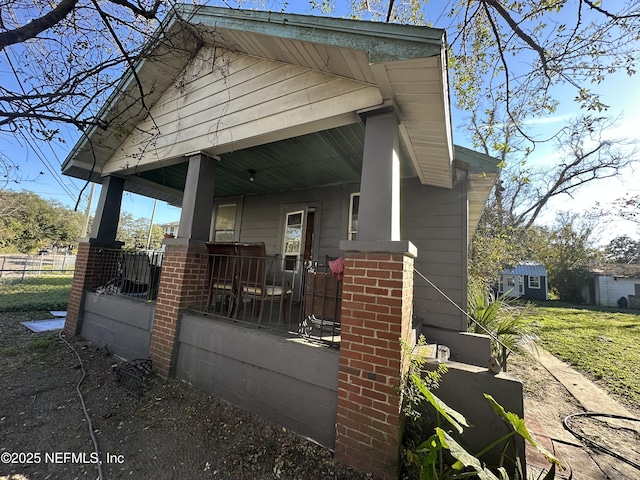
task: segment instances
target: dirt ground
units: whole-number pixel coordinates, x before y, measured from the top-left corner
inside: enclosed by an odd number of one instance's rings
[[[71,343],[81,357],[87,375],[81,387],[100,451],[104,479],[330,479],[359,480],[369,477],[335,461],[330,451],[175,379],[165,380],[153,376],[145,381],[142,395],[138,398],[116,383],[113,367],[119,361],[107,352],[81,340],[73,339]],[[76,355],[53,333],[31,333],[20,321],[49,317],[44,312],[32,312],[23,314],[0,314],[0,480],[71,479],[98,479],[92,441],[76,389],[82,374]],[[527,359],[514,359],[511,369],[525,381],[526,412],[553,426],[549,434],[555,447],[570,466],[574,479],[610,479],[638,478],[639,471],[608,456],[588,451],[561,426],[562,417],[583,410],[571,396],[543,367]],[[638,462],[638,434],[626,428],[594,420],[579,420],[577,428],[601,439]],[[591,458],[597,458],[596,467],[586,465]]]
[[[335,461],[330,451],[188,385],[174,379],[166,381],[154,376],[147,381],[142,396],[138,399],[116,383],[111,367],[119,361],[104,350],[80,340],[72,340],[87,373],[81,388],[99,447],[104,479],[115,479],[330,479],[361,480],[369,477]],[[88,428],[75,387],[83,375],[73,352],[53,333],[31,333],[19,321],[48,317],[44,312],[27,314],[0,314],[0,479],[20,480],[53,479],[97,479],[98,471],[91,455],[94,451]]]
[[[564,427],[563,421],[567,416],[586,412],[583,407],[553,375],[532,357],[517,356],[510,359],[510,372],[519,376],[524,386],[525,416],[528,428],[535,434],[540,425],[549,438],[549,442],[545,445],[562,460],[566,468],[558,473],[557,478],[583,480],[616,480],[640,478],[640,470],[618,458],[602,451],[575,436]],[[600,417],[574,417],[568,420],[568,426],[574,431],[592,441],[607,448],[613,453],[640,465],[640,422],[617,420]],[[620,404],[635,418],[640,418],[640,410],[637,405]],[[542,471],[530,463],[528,473],[531,478]],[[608,413],[603,403],[603,409],[598,413]],[[619,400],[613,397],[607,400]]]

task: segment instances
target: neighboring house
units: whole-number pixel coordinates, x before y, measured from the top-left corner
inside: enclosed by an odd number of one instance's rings
[[[507,375],[485,375],[491,348],[487,336],[467,334],[467,318],[457,306],[467,305],[467,248],[497,174],[496,160],[453,144],[444,30],[430,28],[220,8],[182,5],[168,18],[132,74],[128,72],[100,113],[106,128],[93,128],[82,137],[64,162],[63,173],[103,184],[91,238],[81,241],[65,328],[68,335],[81,335],[128,359],[151,356],[154,370],[164,376],[174,375],[336,450],[337,459],[386,479],[397,475],[402,427],[398,386],[407,366],[398,338],[412,346],[420,333],[430,342],[448,345],[453,360],[467,363],[461,375],[473,375],[473,381],[455,380],[448,389],[476,425],[492,417],[490,406],[480,406],[482,391],[491,391],[498,382],[504,408],[522,414],[522,386]],[[123,191],[135,192],[182,206],[177,238],[167,239],[161,267],[137,256],[122,261],[115,233]],[[208,241],[223,242],[229,253],[245,247],[262,248],[257,278],[270,274],[270,285],[250,285],[244,277],[250,267],[249,258],[230,253],[223,269],[204,244]],[[333,285],[331,308],[316,308],[315,277]],[[322,277],[319,264],[336,257],[345,257],[339,288],[330,275]],[[444,295],[414,272],[427,277]]]
[[[180,221],[175,221],[177,222],[173,222],[164,224],[160,224],[158,225],[162,230],[165,237],[165,238],[169,237],[173,238],[177,237],[178,233],[179,225]]]
[[[499,294],[509,297],[533,300],[548,300],[548,291],[547,274],[545,266],[539,263],[528,261],[517,264],[514,268],[505,270],[499,275],[498,290]]]
[[[628,308],[640,308],[640,264],[607,264],[591,271],[591,277],[583,289],[583,296],[586,303],[601,306],[617,307],[620,299],[625,297]]]

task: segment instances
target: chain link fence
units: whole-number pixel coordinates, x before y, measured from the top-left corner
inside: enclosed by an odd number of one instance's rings
[[[66,310],[75,266],[76,257],[72,255],[0,255],[0,311]]]

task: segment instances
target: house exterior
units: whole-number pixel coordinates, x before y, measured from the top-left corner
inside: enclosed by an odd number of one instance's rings
[[[514,298],[533,300],[548,300],[548,289],[547,274],[545,266],[539,263],[528,261],[517,264],[514,268],[505,270],[500,273],[498,284],[498,294]]]
[[[626,301],[626,308],[640,309],[640,265],[636,264],[608,264],[595,269],[591,273],[591,277],[583,289],[583,293],[586,303],[599,306],[618,307],[618,301],[623,297]],[[625,301],[620,303],[625,306]]]
[[[103,184],[91,237],[81,240],[64,331],[109,346],[111,351],[128,359],[150,356],[157,374],[181,378],[336,450],[336,458],[380,478],[397,478],[403,423],[399,390],[408,362],[398,339],[411,346],[419,334],[450,348],[451,354],[486,392],[498,384],[507,409],[522,414],[522,385],[507,375],[489,376],[485,370],[491,347],[486,336],[467,333],[467,319],[454,304],[466,306],[467,248],[497,173],[496,160],[452,143],[444,31],[430,28],[183,5],[168,17],[133,74],[127,74],[100,113],[108,128],[94,128],[77,143],[63,164],[63,173]],[[142,194],[182,206],[176,238],[165,239],[162,264],[136,257],[127,261],[132,265],[145,264],[126,284],[116,282],[124,265],[115,237],[123,191]],[[257,323],[248,285],[239,280],[246,259],[232,255],[235,287],[214,276],[216,258],[206,241],[236,249],[243,245],[262,246],[275,282],[252,290],[279,294],[276,299],[262,297]],[[317,324],[317,314],[305,312],[315,297],[308,287],[321,262],[344,257],[338,301],[332,302],[341,320]],[[469,417],[490,418],[492,413],[469,398]],[[460,399],[469,382],[455,381],[451,395]],[[308,341],[308,332],[320,328],[314,342]]]
[[[177,222],[172,222],[158,225],[162,230],[165,237],[176,237],[178,233],[179,225],[179,221],[175,221]]]

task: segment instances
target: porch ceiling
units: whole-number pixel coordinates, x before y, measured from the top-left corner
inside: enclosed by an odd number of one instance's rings
[[[341,19],[180,5],[177,15],[167,20],[162,30],[178,48],[170,49],[166,42],[158,41],[152,55],[140,61],[137,69],[138,77],[149,96],[145,98],[146,107],[151,107],[178,78],[202,43],[223,47],[237,53],[298,66],[355,81],[379,89],[384,104],[394,104],[400,120],[401,144],[405,175],[417,175],[424,184],[450,188],[452,183],[453,146],[451,132],[444,38],[444,31],[422,27],[351,21]],[[204,153],[221,157],[217,176],[216,197],[359,181],[364,129],[355,111],[350,116],[316,122],[317,128],[278,130],[275,124],[273,133],[200,150]],[[132,132],[148,113],[139,104],[139,86],[133,75],[127,75],[100,112],[101,118],[111,121],[127,111],[127,120],[113,122],[105,131],[95,128],[80,140],[64,162],[63,173],[100,182],[100,176],[108,172],[125,177],[125,188],[130,191],[180,204],[186,171],[185,156],[158,158],[154,164],[129,159],[120,171],[105,167],[118,153],[127,132]],[[256,182],[248,183],[247,169],[257,170]]]
[[[292,190],[360,182],[363,148],[365,131],[363,123],[358,123],[228,153],[221,155],[216,169],[215,198],[251,194]],[[188,163],[186,161],[157,169],[140,172],[128,180],[132,182],[140,182],[140,187],[150,182],[177,191],[183,192],[186,179]],[[403,177],[414,176],[410,163],[405,160],[401,162]],[[255,171],[255,181],[249,181],[249,170]],[[401,146],[401,158],[407,159],[406,148]]]

